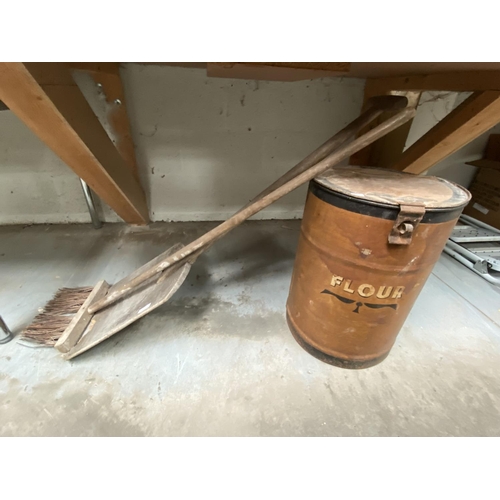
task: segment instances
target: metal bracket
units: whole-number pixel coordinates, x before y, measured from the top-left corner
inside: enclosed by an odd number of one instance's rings
[[[414,231],[422,219],[425,213],[425,207],[414,205],[400,205],[400,210],[396,220],[388,237],[389,244],[400,245],[409,245],[412,240],[412,236]]]
[[[489,274],[489,270],[492,266],[486,260],[480,259],[482,260],[478,260],[473,264],[473,268],[481,274]]]

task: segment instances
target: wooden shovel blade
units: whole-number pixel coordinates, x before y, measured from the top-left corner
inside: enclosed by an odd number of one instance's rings
[[[74,347],[61,354],[63,358],[69,360],[79,355],[122,330],[140,318],[162,305],[172,297],[185,280],[191,267],[191,263],[187,262],[166,277],[162,276],[155,276],[147,281],[132,294],[93,315],[85,330]],[[168,250],[173,253],[178,250],[179,245],[175,245]]]

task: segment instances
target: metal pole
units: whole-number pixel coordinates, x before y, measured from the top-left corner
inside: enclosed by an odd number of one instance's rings
[[[475,254],[471,252],[467,249],[456,243],[450,240],[449,239],[446,244],[450,249],[460,254],[466,258],[473,263],[481,262],[485,260],[486,259],[482,259]]]
[[[99,218],[96,210],[92,192],[90,188],[86,183],[86,182],[80,179],[85,199],[90,215],[93,225],[95,229],[99,229],[102,227],[102,223]]]
[[[12,333],[0,315],[0,329],[4,332],[6,336],[5,337],[1,336],[0,337],[0,344],[3,344],[8,342],[12,340],[13,339],[13,335]]]
[[[488,273],[484,273],[480,272],[477,268],[475,268],[473,263],[465,257],[447,245],[451,242],[449,240],[443,250],[446,253],[457,260],[477,274],[490,283],[495,285],[500,286],[500,279],[496,278],[492,276]]]
[[[498,229],[483,222],[466,215],[462,214],[459,218],[471,224],[476,226],[499,234],[500,236],[500,232]]]

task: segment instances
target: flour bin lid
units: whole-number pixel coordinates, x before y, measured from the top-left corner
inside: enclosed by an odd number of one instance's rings
[[[433,210],[461,207],[467,204],[471,197],[470,193],[465,189],[449,181],[433,176],[418,176],[394,170],[369,167],[343,166],[330,169],[321,175],[315,178],[316,182],[328,189],[362,201],[392,205],[418,205]]]

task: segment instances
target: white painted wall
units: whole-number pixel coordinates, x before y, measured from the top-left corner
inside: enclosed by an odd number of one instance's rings
[[[126,94],[132,96],[129,107],[139,163],[142,169],[143,184],[149,193],[152,220],[220,220],[228,217],[358,114],[362,98],[364,82],[360,80],[336,79],[286,83],[207,78],[204,70],[130,65],[125,70]],[[301,217],[305,194],[305,186],[272,206],[257,217],[272,218]]]
[[[332,79],[287,83],[207,78],[203,69],[126,64],[122,72],[141,178],[148,198],[152,220],[220,220],[226,218],[334,133],[358,115],[362,101],[364,81],[355,79]],[[0,113],[0,224],[25,223],[88,222],[89,218],[78,178],[9,111]],[[463,96],[452,94],[436,100],[432,94],[425,94],[411,131],[408,145],[455,106]],[[462,169],[463,161],[480,157],[487,135],[435,167],[431,173],[469,184],[473,167]],[[256,218],[293,218],[301,216],[305,197],[305,186],[258,214]],[[93,81],[81,73],[78,83],[91,102],[98,116],[102,116],[105,108]],[[121,220],[103,203],[103,219],[110,222]]]

